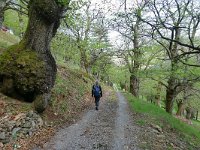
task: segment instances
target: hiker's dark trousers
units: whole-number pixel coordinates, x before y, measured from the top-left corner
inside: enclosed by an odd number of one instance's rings
[[[97,109],[99,106],[100,97],[98,96],[99,97],[95,97],[95,105]]]

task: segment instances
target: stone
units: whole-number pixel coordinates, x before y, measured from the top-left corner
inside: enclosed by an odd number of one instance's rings
[[[26,115],[26,116],[31,118],[32,116],[33,118],[34,112],[33,111],[29,111]]]
[[[31,121],[32,127],[33,128],[37,127],[36,126],[36,125],[35,121]]]
[[[8,121],[8,124],[15,125],[16,123],[16,121],[14,120],[10,121]]]
[[[9,132],[13,130],[11,129],[13,129],[15,125],[11,124],[8,124],[7,128]]]
[[[12,132],[12,136],[16,136],[17,132],[21,130],[21,128],[19,126],[18,128],[14,128]]]
[[[37,121],[38,122],[38,126],[41,126],[39,127],[43,126],[43,121],[41,117],[39,117]]]
[[[31,128],[32,126],[31,127],[31,122],[27,122],[22,126],[25,128]]]
[[[25,122],[25,119],[22,119],[21,122],[23,124],[25,124],[26,120]]]
[[[161,133],[157,130],[155,129],[152,129],[152,133],[153,132],[157,134]]]
[[[157,135],[158,139],[159,138],[165,139],[165,135],[160,134],[162,135]]]
[[[4,144],[6,144],[10,142],[10,139],[6,138],[6,139],[0,141]]]
[[[153,124],[150,125],[155,129],[160,132],[162,132],[162,128],[160,126]]]
[[[34,133],[32,131],[28,131],[28,135],[30,136]]]
[[[18,120],[25,117],[25,114],[23,113],[21,113],[19,114],[14,117],[14,121]]]
[[[37,113],[33,113],[33,118],[37,118],[40,117]]]
[[[17,126],[15,127],[17,127],[21,126],[22,122],[21,121],[17,121],[15,125]]]
[[[0,148],[3,148],[4,146],[4,145],[1,141],[0,143]]]
[[[0,132],[0,140],[5,140],[6,136],[5,137],[5,132]]]

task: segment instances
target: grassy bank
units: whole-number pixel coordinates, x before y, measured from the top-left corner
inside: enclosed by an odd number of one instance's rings
[[[0,50],[3,49],[7,48],[7,47],[17,43],[18,41],[19,43],[19,38],[16,36],[9,33],[4,32],[0,30]]]
[[[55,85],[52,91],[52,98],[50,102],[50,104],[47,110],[45,111],[44,116],[48,122],[52,122],[54,124],[61,124],[72,119],[80,113],[92,103],[91,96],[91,86],[93,82],[92,78],[85,73],[80,71],[81,70],[73,70],[67,67],[63,66],[59,66],[58,69],[57,77]]]
[[[137,113],[142,114],[146,116],[145,118],[142,117],[136,122],[140,125],[152,124],[156,124],[160,126],[165,132],[175,132],[180,138],[184,140],[192,146],[190,147],[199,147],[200,145],[199,143],[200,139],[200,130],[199,126],[196,125],[198,124],[196,121],[194,125],[189,125],[172,116],[167,113],[162,109],[159,107],[145,101],[137,99],[130,94],[128,93],[124,93],[125,96],[128,100],[133,111]]]

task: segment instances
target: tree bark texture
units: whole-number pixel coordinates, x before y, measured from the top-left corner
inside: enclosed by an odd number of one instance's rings
[[[178,116],[182,116],[184,111],[185,107],[184,103],[181,101],[177,103],[178,107],[178,109],[176,115]]]
[[[176,72],[178,65],[177,55],[178,51],[178,44],[176,43],[171,42],[169,46],[170,55],[172,56],[170,56],[171,62],[171,69],[170,73],[171,71],[168,81],[168,86],[166,90],[166,112],[170,113],[171,115],[173,110],[174,99],[177,93],[176,92],[177,79],[176,78]],[[181,32],[180,28],[177,28],[174,30],[175,31],[171,33],[172,39],[174,39],[178,41],[179,41]]]
[[[131,75],[130,78],[130,92],[136,97],[138,97],[139,93],[139,80],[135,75]]]
[[[4,15],[6,3],[6,0],[1,0],[0,3],[0,27],[1,29],[4,19]]]
[[[158,84],[156,88],[157,94],[156,92],[155,99],[155,104],[160,107],[161,95],[162,86],[160,82],[158,82]]]
[[[186,119],[191,119],[192,113],[192,109],[188,107],[186,109]]]
[[[134,51],[133,62],[131,70],[131,73],[135,73],[130,76],[130,92],[136,97],[140,96],[139,95],[139,78],[137,74],[138,74],[140,64],[139,60],[141,56],[141,53],[139,47],[139,24],[141,20],[138,17],[136,21],[136,22],[133,28],[133,37]]]
[[[54,0],[43,0],[43,2],[38,0],[32,0],[31,2],[30,0],[29,11],[29,21],[27,29],[25,33],[25,35],[22,41],[24,42],[25,48],[26,49],[30,49],[34,51],[38,54],[39,57],[44,63],[45,74],[46,78],[41,91],[44,92],[49,92],[49,90],[53,87],[55,79],[56,73],[56,64],[54,59],[51,54],[50,49],[50,43],[52,38],[55,34],[60,23],[60,18],[62,13],[62,9],[59,8],[57,4]]]
[[[166,92],[166,112],[170,113],[171,115],[173,110],[173,105],[174,101],[175,93],[176,92],[174,86],[175,88],[175,81],[174,77],[171,77],[168,81],[168,86]]]

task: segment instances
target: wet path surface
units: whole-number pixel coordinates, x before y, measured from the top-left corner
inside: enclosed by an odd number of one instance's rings
[[[133,124],[133,118],[129,110],[128,105],[121,93],[117,92],[118,100],[111,100],[104,98],[105,100],[101,101],[99,111],[97,111],[93,108],[84,115],[81,120],[74,124],[66,128],[60,129],[52,139],[41,148],[33,149],[36,150],[42,150],[40,149],[49,150],[139,150],[136,148],[137,142],[137,133],[140,131]]]

